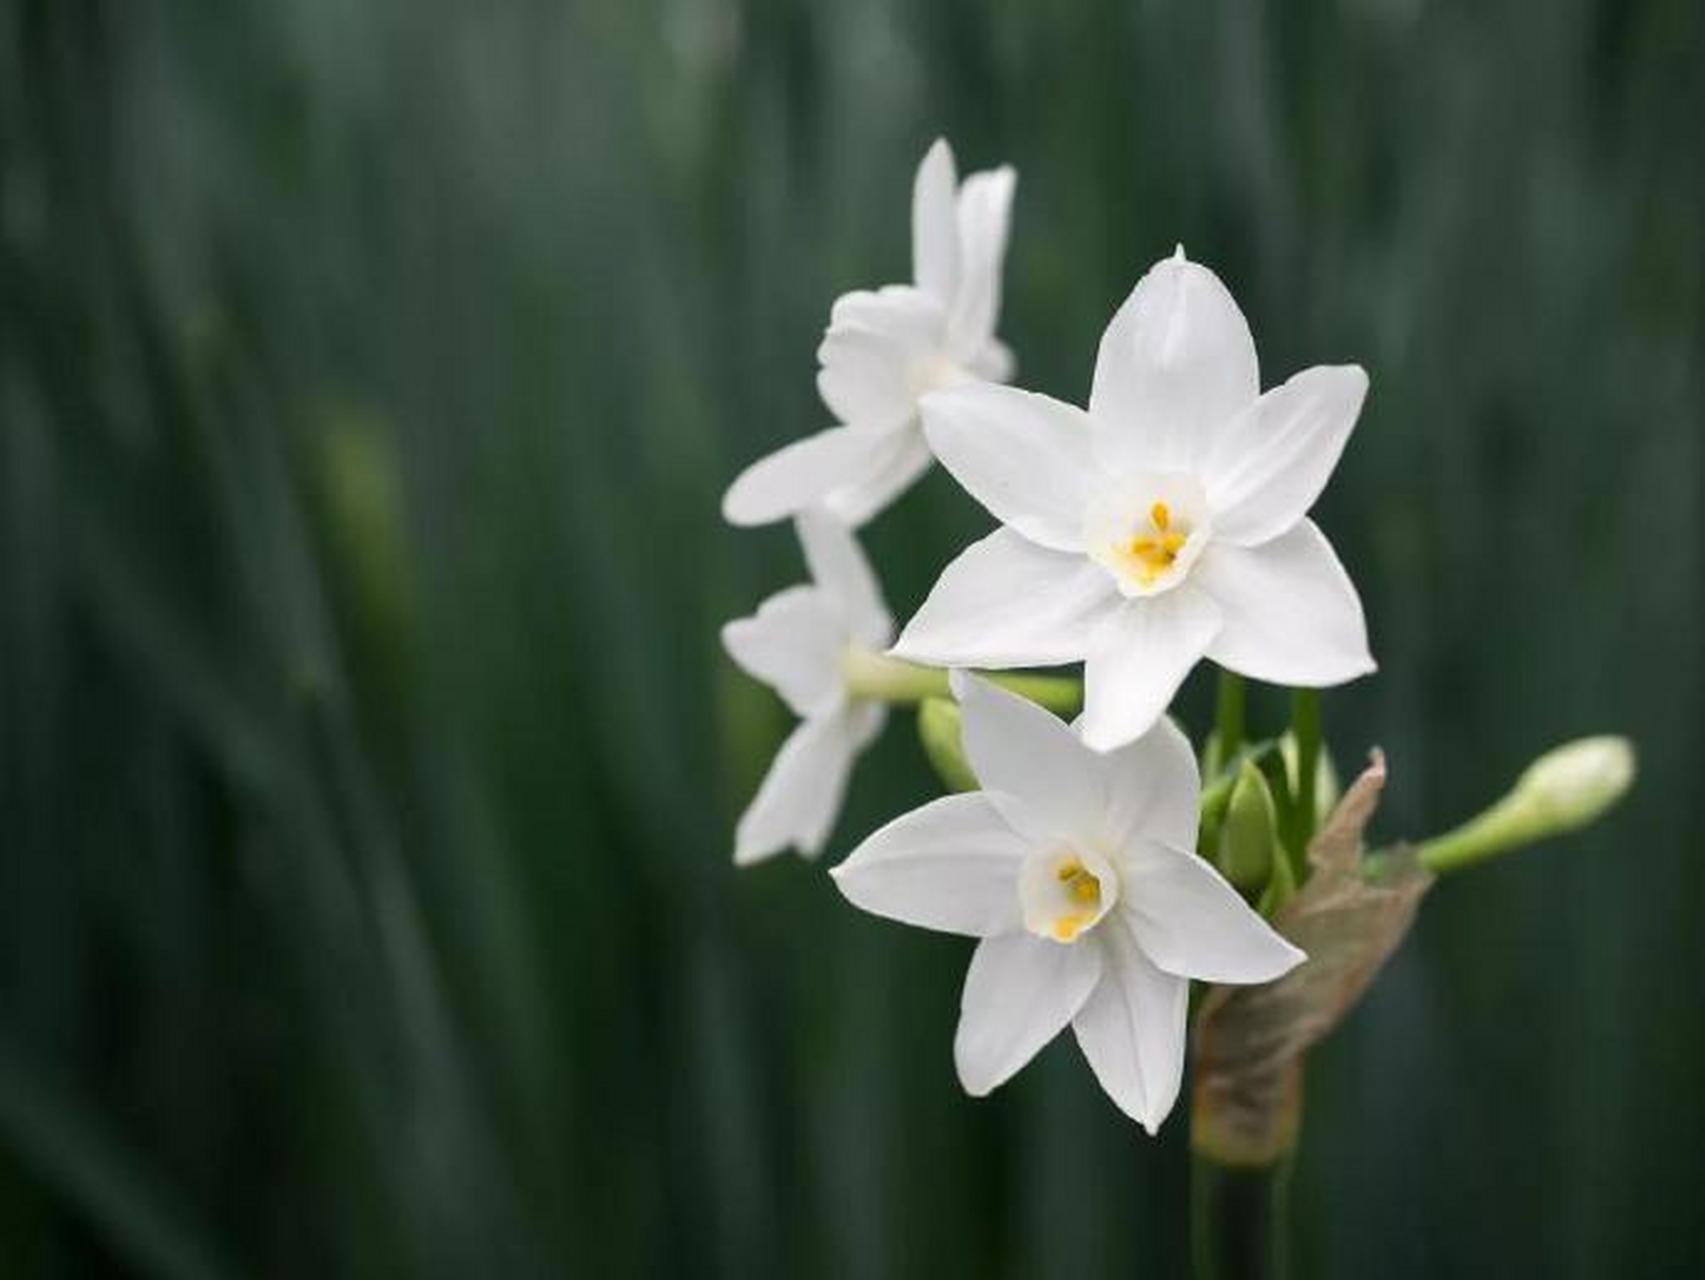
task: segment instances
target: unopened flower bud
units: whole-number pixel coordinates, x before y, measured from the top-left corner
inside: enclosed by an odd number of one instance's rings
[[[1612,807],[1631,786],[1636,771],[1635,750],[1626,738],[1608,735],[1577,740],[1544,753],[1523,772],[1512,791],[1489,809],[1456,830],[1422,845],[1416,855],[1420,862],[1435,873],[1452,870],[1590,824]]]
[[[1253,764],[1245,760],[1239,769],[1219,831],[1217,857],[1219,869],[1229,882],[1248,898],[1260,894],[1269,881],[1275,861],[1283,857],[1278,841],[1276,807],[1267,781]]]
[[[1533,762],[1518,780],[1514,796],[1532,809],[1535,820],[1544,826],[1540,834],[1560,833],[1588,825],[1615,804],[1629,788],[1635,775],[1635,756],[1631,743],[1624,737],[1606,735],[1580,739],[1549,751]]]

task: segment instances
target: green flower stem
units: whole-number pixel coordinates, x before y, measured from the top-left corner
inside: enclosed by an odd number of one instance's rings
[[[1234,760],[1246,737],[1246,692],[1243,678],[1222,668],[1218,674],[1216,697],[1216,734],[1217,758],[1221,763]]]
[[[1500,828],[1505,825],[1504,815],[1500,811],[1501,805],[1485,812],[1452,831],[1424,842],[1416,850],[1416,860],[1435,874],[1444,874],[1466,868],[1495,856],[1511,847],[1499,835]]]
[[[1289,1187],[1295,1154],[1289,1152],[1270,1164],[1248,1166],[1222,1163],[1200,1152],[1191,1153],[1190,1209],[1192,1273],[1198,1280],[1283,1280],[1290,1275],[1289,1236]]]
[[[1318,768],[1322,739],[1320,693],[1314,689],[1294,689],[1291,696],[1291,727],[1296,745],[1296,774],[1291,815],[1292,829],[1288,843],[1293,855],[1293,866],[1300,867],[1308,844],[1312,838],[1319,819],[1315,806]]]
[[[947,670],[923,666],[867,650],[849,649],[841,663],[846,690],[853,697],[893,703],[918,703],[931,698],[951,698]],[[1082,707],[1082,683],[1077,678],[1001,673],[979,675],[1060,715],[1075,715]]]
[[[842,672],[846,690],[850,696],[871,700],[896,703],[916,703],[932,697],[951,698],[947,670],[922,666],[863,649],[849,648],[842,659]]]
[[[1074,717],[1082,710],[1083,700],[1082,681],[1074,677],[1057,677],[1015,674],[984,674],[997,685],[1026,698],[1060,715]]]

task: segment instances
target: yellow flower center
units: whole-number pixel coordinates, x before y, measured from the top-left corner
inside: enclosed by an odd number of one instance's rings
[[[1199,482],[1186,473],[1135,473],[1117,478],[1095,492],[1086,505],[1082,536],[1087,556],[1109,572],[1120,593],[1130,599],[1169,591],[1184,580],[1212,537],[1211,513]]]
[[[1055,877],[1065,891],[1067,898],[1082,909],[1059,914],[1052,923],[1052,930],[1058,941],[1072,942],[1084,927],[1098,919],[1101,903],[1101,885],[1096,876],[1075,856],[1060,863],[1055,869]]]
[[[1165,501],[1155,501],[1150,508],[1148,528],[1140,529],[1119,551],[1141,583],[1150,587],[1173,566],[1188,539],[1188,531],[1175,526],[1169,506]]]
[[[1027,856],[1019,874],[1017,890],[1025,928],[1033,935],[1059,944],[1072,944],[1088,936],[1118,901],[1120,890],[1117,868],[1092,844],[1073,847],[1063,843],[1035,847]]]

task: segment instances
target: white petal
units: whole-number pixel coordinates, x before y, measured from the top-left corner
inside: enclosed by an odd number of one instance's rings
[[[1215,982],[1256,983],[1277,979],[1307,957],[1259,916],[1206,860],[1189,851],[1141,839],[1127,847],[1120,861],[1121,893],[1119,906],[1146,956],[1158,967],[1172,974]]]
[[[1039,394],[992,384],[970,384],[925,396],[921,404],[925,435],[937,459],[994,516],[1033,542],[1058,551],[1082,550],[1084,514],[1098,471],[1088,416],[1075,407]]]
[[[1072,1023],[1076,1037],[1100,1084],[1116,1105],[1153,1135],[1176,1102],[1181,1082],[1185,1050],[1188,981],[1161,971],[1144,956],[1121,915],[1116,911],[1103,920],[1092,936],[1103,948],[1103,977]]]
[[[997,339],[990,339],[981,349],[971,355],[964,363],[964,368],[973,375],[987,381],[1001,383],[1011,382],[1016,370],[1016,359],[1010,348]]]
[[[796,518],[796,528],[808,566],[816,583],[838,606],[852,636],[868,646],[884,647],[891,637],[892,620],[884,602],[878,582],[853,533],[837,519],[822,512],[807,512]]]
[[[855,759],[879,736],[886,723],[888,707],[881,703],[854,699],[844,709],[849,725],[849,735],[853,745]]]
[[[1056,665],[1083,659],[1104,619],[1115,609],[1118,598],[1109,576],[1086,557],[1045,549],[1004,527],[967,548],[946,569],[894,647],[895,655],[934,665],[1000,667]]]
[[[1105,807],[1103,780],[1097,768],[1099,757],[1087,749],[1068,724],[1037,704],[986,681],[956,671],[952,685],[963,709],[962,743],[969,765],[984,789],[995,794],[995,801],[1012,825],[1036,843],[1060,837],[1094,838],[1101,833]]]
[[[1091,756],[1102,779],[1106,802],[1106,838],[1117,848],[1139,834],[1187,848],[1194,848],[1199,824],[1200,777],[1195,753],[1187,737],[1171,719],[1163,715],[1150,730],[1123,748]]]
[[[830,872],[844,897],[863,910],[920,927],[981,937],[1017,928],[1021,923],[1016,879],[1027,847],[984,792],[976,792],[942,797],[887,823]]]
[[[861,526],[893,502],[927,471],[934,459],[920,431],[912,428],[892,432],[892,444],[881,466],[860,481],[834,489],[823,500],[824,508],[853,528]]]
[[[955,198],[957,181],[953,153],[945,138],[934,141],[921,162],[914,181],[912,212],[913,271],[915,283],[945,303],[952,299],[957,287],[960,256]]]
[[[795,713],[803,717],[833,707],[841,697],[840,659],[847,642],[845,615],[832,599],[817,587],[795,586],[769,597],[754,615],[726,623],[721,632],[722,643],[732,659],[749,674],[773,687]]]
[[[1369,653],[1365,621],[1357,592],[1325,537],[1311,521],[1305,519],[1286,534],[1254,548],[1210,544],[1191,577],[1218,602],[1224,616],[1223,626],[1208,648],[1208,656],[1225,668],[1271,683],[1316,687],[1338,684],[1372,672],[1376,666]]]
[[[960,189],[957,201],[957,222],[959,245],[959,275],[947,327],[947,348],[956,359],[969,360],[993,337],[998,319],[1001,297],[1001,281],[1016,174],[1009,165],[970,175]]]
[[[1128,744],[1148,730],[1161,717],[1186,675],[1203,655],[1221,626],[1221,609],[1205,594],[1187,583],[1157,595],[1126,601],[1116,616],[1103,627],[1088,658],[1085,671],[1085,708],[1080,727],[1086,742],[1097,750],[1108,751]]]
[[[837,302],[830,327],[818,349],[817,389],[826,405],[843,423],[895,428],[914,418],[919,380],[927,373],[927,362],[939,352],[946,315],[932,298],[918,290],[892,286],[874,294],[849,295]]]
[[[1369,380],[1360,366],[1321,366],[1308,369],[1268,392],[1229,425],[1202,460],[1200,470],[1213,512],[1215,538],[1243,545],[1257,545],[1290,530],[1314,504],[1336,466],[1363,404]]]
[[[977,947],[966,977],[954,1047],[955,1061],[962,1086],[972,1096],[983,1096],[1011,1077],[1072,1020],[1097,984],[1103,966],[1100,948],[1087,945],[1061,945],[1021,932],[986,938]]]
[[[818,503],[830,491],[878,471],[895,446],[894,432],[860,426],[832,428],[794,442],[752,464],[739,475],[723,497],[722,514],[729,523],[739,526],[761,525],[793,515]]]
[[[804,720],[783,744],[754,798],[737,825],[735,863],[748,865],[774,855],[792,844],[803,856],[816,856],[828,835],[843,799],[850,766],[858,748],[872,736],[868,708],[843,708]]]
[[[942,303],[923,290],[907,285],[887,285],[874,290],[855,290],[839,296],[832,306],[829,326],[825,336],[842,331],[857,330],[888,338],[910,350],[933,350],[938,347],[945,327],[946,311]]]
[[[1099,445],[1114,470],[1187,471],[1218,430],[1257,399],[1260,378],[1254,344],[1243,315],[1221,281],[1205,267],[1184,260],[1181,253],[1150,268],[1112,319],[1101,341],[1090,399],[1090,412],[1097,422]]]

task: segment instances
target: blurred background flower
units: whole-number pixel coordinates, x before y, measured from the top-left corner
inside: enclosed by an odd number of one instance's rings
[[[1287,5],[776,0],[10,1],[0,17],[0,1269],[15,1274],[1080,1275],[1180,1272],[1185,1254],[1183,1126],[1141,1145],[1061,1044],[990,1100],[967,1102],[947,1068],[966,943],[893,928],[845,907],[821,869],[790,858],[737,876],[726,839],[792,717],[720,654],[716,628],[803,574],[791,531],[725,528],[717,499],[745,462],[830,420],[813,387],[814,354],[837,293],[908,274],[907,194],[918,155],[945,133],[967,169],[1009,162],[1020,172],[1001,321],[1026,386],[1081,404],[1100,327],[1143,269],[1182,240],[1225,279],[1251,319],[1269,385],[1316,361],[1363,363],[1374,390],[1319,515],[1362,592],[1381,672],[1328,697],[1328,727],[1342,760],[1379,741],[1392,762],[1379,837],[1432,833],[1479,807],[1545,743],[1614,728],[1641,744],[1642,782],[1612,822],[1442,886],[1371,998],[1310,1064],[1307,1144],[1293,1191],[1306,1275],[1675,1274],[1705,1263],[1691,1164],[1705,1136],[1701,818],[1705,267],[1705,11],[1690,0],[1447,5],[1417,0],[1317,0]],[[938,468],[868,530],[897,617],[987,519]],[[935,792],[913,737],[894,732],[862,761],[829,856]],[[1209,718],[1200,674],[1180,707],[1198,736]],[[1277,729],[1280,708],[1253,690],[1252,727]]]

